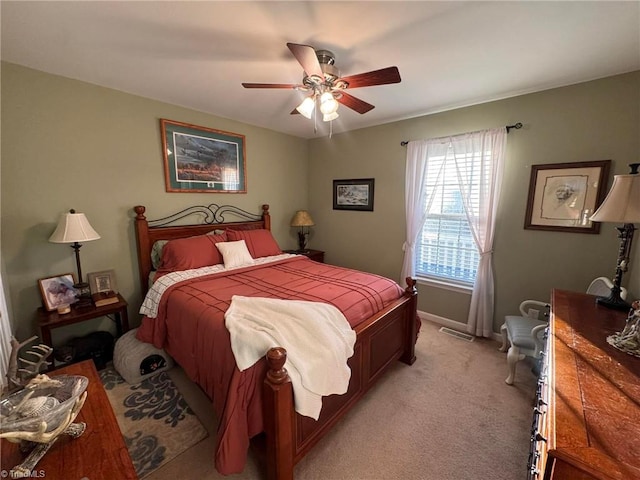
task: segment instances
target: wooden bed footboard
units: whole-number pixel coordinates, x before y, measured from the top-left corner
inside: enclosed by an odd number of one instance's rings
[[[417,338],[417,292],[415,279],[408,278],[404,296],[367,321],[356,329],[357,337],[353,355],[348,362],[351,369],[351,378],[347,392],[342,395],[333,395],[323,398],[323,407],[318,421],[295,413],[292,385],[284,365],[286,361],[286,349],[279,347],[270,349],[266,356],[268,369],[263,388],[263,410],[266,439],[266,466],[268,480],[292,480],[294,466],[357,402],[375,383],[391,364],[398,359],[410,365],[415,362],[415,345]]]

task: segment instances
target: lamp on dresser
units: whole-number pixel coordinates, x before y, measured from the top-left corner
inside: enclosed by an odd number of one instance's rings
[[[632,306],[620,297],[622,277],[627,270],[635,228],[634,223],[640,222],[640,175],[638,171],[640,163],[629,164],[631,171],[629,175],[615,175],[611,189],[600,206],[590,218],[591,221],[623,223],[623,225],[615,228],[619,231],[618,236],[620,243],[616,268],[610,295],[606,297],[597,297],[597,303],[609,308],[628,311]]]
[[[298,236],[299,249],[298,252],[306,252],[306,246],[307,238],[309,234],[309,227],[314,226],[314,223],[309,213],[305,210],[298,210],[291,221],[290,226],[293,227],[299,227]],[[305,231],[305,227],[308,229]]]
[[[79,252],[82,245],[80,242],[85,242],[100,239],[100,235],[94,230],[83,213],[77,213],[73,208],[68,213],[64,214],[60,219],[56,228],[49,238],[49,242],[56,243],[71,243],[75,253],[78,278],[77,282],[74,286],[78,293],[78,298],[77,307],[81,308],[91,305],[91,298],[89,284],[83,281]]]

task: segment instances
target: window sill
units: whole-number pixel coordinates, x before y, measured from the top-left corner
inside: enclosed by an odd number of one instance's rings
[[[438,280],[422,277],[417,277],[417,282],[420,286],[420,284],[452,291],[471,295],[473,290],[473,286],[469,285],[464,285],[446,282],[447,281]]]

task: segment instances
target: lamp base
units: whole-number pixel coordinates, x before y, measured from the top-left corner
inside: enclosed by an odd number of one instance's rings
[[[596,303],[605,307],[608,308],[624,311],[628,311],[632,306],[625,301],[621,299],[619,295],[613,293],[607,297],[596,297]]]
[[[85,282],[81,282],[73,285],[73,286],[77,293],[76,298],[78,299],[74,306],[76,308],[87,308],[93,305],[89,284]]]

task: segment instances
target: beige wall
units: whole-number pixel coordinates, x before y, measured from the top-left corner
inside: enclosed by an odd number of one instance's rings
[[[147,218],[158,218],[188,206],[199,204],[233,204],[257,214],[264,202],[271,206],[274,235],[283,248],[295,248],[296,238],[288,224],[295,210],[307,207],[307,141],[218,117],[9,64],[2,63],[2,109],[1,248],[14,329],[20,339],[34,331],[34,312],[40,301],[36,279],[76,271],[73,253],[69,246],[47,242],[60,215],[72,208],[85,213],[102,239],[84,244],[81,251],[83,273],[115,268],[119,289],[130,302],[129,314],[134,325],[138,324],[137,307],[140,301],[131,207],[140,204],[147,206]],[[246,135],[247,194],[165,193],[159,118],[166,118]],[[57,332],[59,337],[79,334],[82,328],[66,327]],[[83,325],[88,331],[95,326]]]
[[[81,251],[83,272],[115,268],[119,288],[130,302],[131,323],[137,324],[137,307],[140,303],[131,208],[138,203],[148,206],[148,218],[159,217],[193,204],[231,203],[255,212],[263,202],[271,204],[274,234],[283,248],[294,248],[297,240],[288,223],[296,208],[309,208],[316,223],[308,246],[326,251],[326,261],[399,278],[404,236],[404,166],[406,151],[400,142],[523,122],[525,127],[509,134],[506,169],[495,242],[496,330],[504,314],[515,311],[521,298],[547,298],[552,287],[583,290],[594,276],[613,274],[618,244],[613,225],[604,225],[599,235],[523,230],[530,166],[534,164],[612,159],[614,173],[627,173],[627,163],[640,161],[640,72],[422,117],[308,141],[191,110],[3,63],[2,78],[1,252],[15,334],[22,339],[34,331],[34,311],[40,302],[36,279],[76,270],[70,248],[46,242],[59,216],[70,208],[85,212],[102,239],[85,244]],[[249,193],[237,195],[165,193],[159,127],[159,118],[167,118],[246,135]],[[332,211],[332,179],[375,177],[375,212]],[[419,309],[455,321],[466,322],[469,295],[420,285]],[[632,253],[633,265],[625,280],[636,299],[640,292],[640,251],[638,238]],[[89,323],[81,328],[69,327],[60,332],[57,340],[96,328]]]
[[[522,130],[512,130],[508,137],[507,160],[494,242],[494,262],[496,281],[496,311],[493,325],[496,332],[506,313],[515,312],[520,301],[527,298],[548,299],[552,287],[582,291],[595,276],[613,276],[617,254],[618,242],[613,224],[603,224],[599,235],[527,230],[523,229],[531,165],[612,159],[612,174],[628,173],[627,164],[640,161],[640,71],[581,84],[416,118],[311,141],[310,151],[310,209],[316,223],[311,247],[326,250],[327,261],[371,271],[398,279],[400,273],[404,235],[404,175],[406,148],[400,145],[400,141],[430,138],[523,122]],[[375,212],[333,211],[332,206],[332,179],[361,178],[375,177]],[[419,310],[466,324],[470,295],[420,285]],[[636,239],[632,254],[633,266],[623,279],[636,299],[640,294],[640,239]]]

